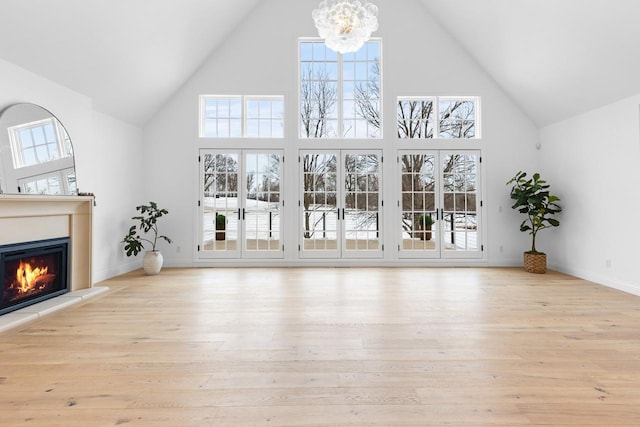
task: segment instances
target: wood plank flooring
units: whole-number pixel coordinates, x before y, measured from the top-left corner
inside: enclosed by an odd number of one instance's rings
[[[45,317],[22,328],[0,334],[0,426],[390,426],[640,425],[640,298],[555,272],[537,276],[512,268],[302,268],[204,269],[164,269],[160,276],[148,277],[138,271],[103,282],[112,289],[101,297]]]

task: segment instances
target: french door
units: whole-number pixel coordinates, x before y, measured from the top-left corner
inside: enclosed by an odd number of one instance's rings
[[[199,211],[200,221],[198,258],[282,258],[282,152],[277,150],[207,150],[200,150],[200,190]]]
[[[400,242],[398,247],[401,258],[478,258],[482,256],[480,209],[479,167],[480,155],[478,151],[465,150],[453,151],[421,151],[400,151],[398,157],[400,176],[400,198],[398,202],[400,222]]]
[[[299,249],[301,258],[372,258],[381,257],[383,249],[381,227],[382,199],[381,195],[382,157],[380,151],[361,150],[355,151],[337,150],[329,151],[300,151],[300,201]]]

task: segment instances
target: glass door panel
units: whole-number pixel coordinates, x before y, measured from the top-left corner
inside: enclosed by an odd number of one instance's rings
[[[300,158],[300,172],[302,181],[300,239],[300,257],[305,258],[333,258],[348,257],[355,258],[378,257],[382,256],[381,231],[381,165],[379,152],[316,151],[318,152],[302,152]]]
[[[244,228],[244,251],[243,256],[250,257],[266,257],[281,256],[281,197],[280,193],[281,161],[281,155],[274,153],[252,153],[245,153],[244,162],[246,195],[245,200],[245,205],[242,209],[242,216]]]
[[[399,247],[399,257],[404,258],[480,258],[482,254],[479,213],[480,200],[479,195],[479,151],[421,151],[401,152],[398,157],[400,174],[401,196],[399,201],[401,237]]]
[[[203,190],[201,206],[202,233],[200,247],[201,253],[215,253],[229,257],[238,256],[239,252],[238,238],[239,204],[238,184],[239,174],[239,152],[207,152],[201,158],[201,175]]]
[[[438,164],[437,154],[424,152],[404,154],[399,156],[400,168],[401,199],[400,204],[400,225],[401,241],[399,246],[401,257],[413,258],[440,257],[438,213],[436,209],[437,194],[436,177]]]
[[[202,197],[200,201],[201,233],[198,258],[271,258],[282,257],[282,199],[281,195],[282,153],[277,151],[259,152],[237,150],[236,151],[201,150],[201,181]]]
[[[343,257],[360,257],[381,256],[380,221],[381,217],[380,178],[380,158],[379,154],[355,153],[347,153],[344,157],[344,207],[342,211],[343,225]]]
[[[301,257],[337,257],[339,253],[338,238],[339,234],[338,225],[338,184],[337,153],[320,152],[302,153],[301,158],[302,192],[301,205],[302,216],[301,221],[301,242],[300,253]]]
[[[441,158],[443,193],[442,209],[443,223],[443,249],[448,256],[455,257],[463,256],[468,257],[480,256],[481,252],[480,247],[478,214],[479,210],[478,183],[478,171],[479,157],[477,153],[445,152]]]

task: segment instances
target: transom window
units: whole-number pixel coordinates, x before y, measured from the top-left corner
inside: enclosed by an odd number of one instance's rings
[[[373,40],[366,43],[361,49],[354,53],[340,54],[328,48],[323,41],[299,41],[299,82],[299,109],[300,117],[299,134],[300,138],[337,138],[354,139],[381,138],[381,41]]]
[[[452,139],[470,139],[479,138],[478,103],[478,98],[474,97],[404,97],[398,99],[397,110],[397,137],[403,139],[422,139],[429,138]]]
[[[200,99],[200,137],[209,138],[239,138],[243,137],[254,138],[284,138],[284,96],[225,96],[203,95]]]
[[[254,138],[284,138],[284,133],[283,121],[284,113],[284,101],[283,97],[252,97],[246,99],[246,136]]]

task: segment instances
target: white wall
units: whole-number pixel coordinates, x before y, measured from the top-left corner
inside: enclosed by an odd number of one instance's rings
[[[548,262],[559,270],[593,281],[640,295],[640,274],[637,267],[640,256],[640,232],[635,225],[640,207],[640,199],[637,195],[638,175],[640,168],[640,94],[629,98],[541,129],[540,134],[541,142],[540,159],[544,176],[561,199],[562,213],[559,218],[562,224],[551,232],[543,230],[538,237],[544,244],[543,248],[548,254]]]
[[[298,146],[304,144],[319,147],[322,143],[297,140],[297,41],[300,36],[313,37],[317,35],[310,13],[318,4],[317,0],[272,0],[261,4],[175,95],[145,128],[146,194],[171,212],[162,229],[175,240],[175,245],[162,248],[166,264],[177,266],[197,265],[194,261],[197,191],[198,186],[196,157],[199,148],[213,142],[198,139],[198,95],[203,94],[237,94],[241,95],[284,94],[286,98],[285,158],[296,159]],[[484,204],[487,252],[486,263],[493,265],[519,265],[528,240],[518,231],[518,217],[510,209],[506,181],[520,169],[527,169],[536,162],[537,129],[496,84],[427,13],[423,5],[417,0],[401,0],[392,2],[379,2],[380,29],[373,35],[383,40],[384,142],[363,142],[363,146],[382,147],[386,158],[394,159],[398,147],[445,148],[450,145],[424,141],[398,142],[395,137],[396,100],[398,96],[423,95],[478,95],[482,100],[483,140],[468,143],[466,148],[481,148],[483,152],[484,183],[486,187]],[[297,164],[285,161],[285,200],[297,200]],[[295,202],[285,206],[288,217],[284,247],[297,247]],[[385,165],[385,194],[395,191],[394,161]],[[393,218],[396,212],[389,202],[386,206],[386,218]],[[237,142],[213,141],[221,147],[235,147]],[[296,253],[287,251],[286,259],[295,261]],[[386,253],[385,260],[395,260]]]
[[[141,201],[142,189],[142,171],[139,167],[142,154],[142,133],[139,128],[129,125],[93,110],[91,99],[3,60],[0,60],[0,110],[16,102],[26,102],[38,104],[55,114],[68,131],[74,146],[78,188],[83,192],[92,192],[96,194],[97,205],[94,210],[93,255],[93,280],[96,282],[140,266],[139,260],[125,260],[120,242],[129,219],[135,212],[134,207]]]
[[[102,280],[141,267],[141,259],[126,257],[121,242],[129,227],[133,224],[130,216],[137,215],[136,206],[146,202],[144,198],[143,177],[144,154],[142,147],[142,129],[94,110],[92,120],[94,138],[91,143],[91,160],[80,159],[77,163],[91,166],[86,172],[85,180],[89,189],[96,194],[96,206],[94,210],[94,280]]]

